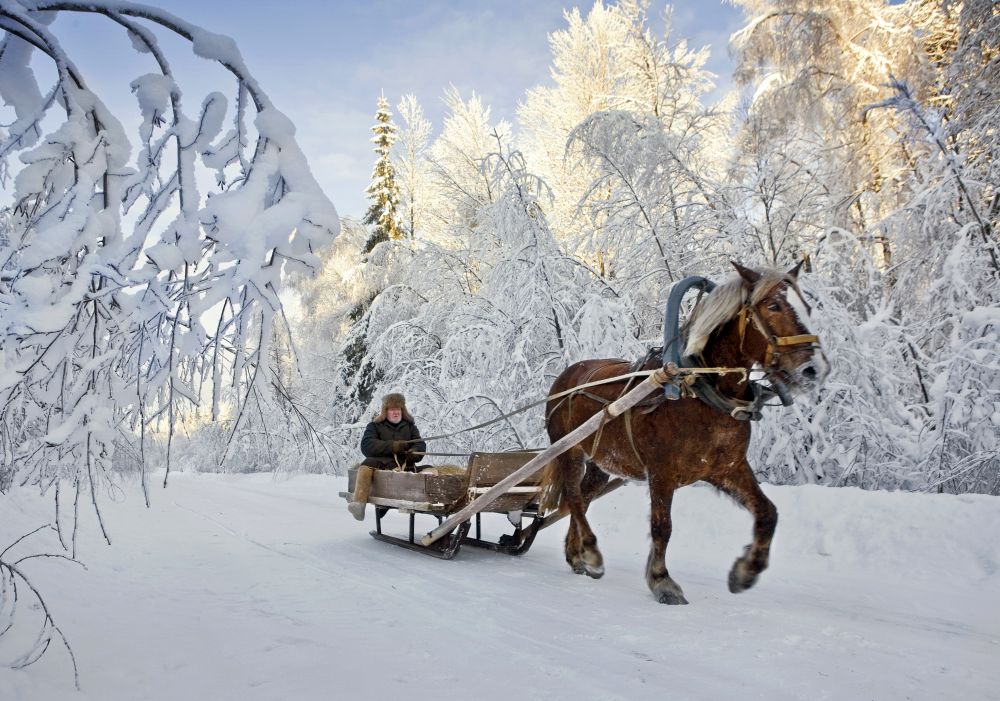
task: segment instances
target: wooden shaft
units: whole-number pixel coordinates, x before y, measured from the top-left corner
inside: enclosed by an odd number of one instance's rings
[[[465,507],[448,518],[439,526],[421,538],[422,545],[429,546],[452,531],[455,527],[486,508],[504,493],[510,487],[515,486],[540,470],[552,459],[565,452],[595,432],[603,421],[607,420],[605,413],[613,419],[637,404],[655,390],[661,387],[665,377],[663,371],[658,371],[624,395],[593,416],[584,423],[537,455],[520,468],[503,479]]]

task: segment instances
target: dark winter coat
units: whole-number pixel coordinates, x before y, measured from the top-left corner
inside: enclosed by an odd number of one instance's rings
[[[397,456],[400,464],[405,463],[407,470],[417,471],[415,463],[421,460],[423,456],[406,456],[407,451],[426,452],[426,443],[420,439],[419,431],[413,422],[404,418],[397,424],[393,424],[387,420],[369,422],[365,430],[361,442],[361,450],[365,458],[362,464],[382,469],[395,469],[397,464],[392,452],[392,442],[416,440],[416,442],[406,444]]]

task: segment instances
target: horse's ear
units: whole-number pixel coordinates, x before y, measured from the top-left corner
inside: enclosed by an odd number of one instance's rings
[[[734,261],[731,261],[731,263],[746,283],[751,287],[757,283],[761,278],[760,274],[753,270],[740,265]]]
[[[806,259],[802,259],[793,267],[785,274],[793,280],[796,280],[798,276],[803,264]]]

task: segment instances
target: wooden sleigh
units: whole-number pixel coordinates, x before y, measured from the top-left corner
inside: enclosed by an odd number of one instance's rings
[[[384,470],[375,471],[368,503],[375,506],[376,528],[369,534],[376,539],[443,559],[452,559],[464,544],[510,555],[521,555],[529,550],[538,531],[567,515],[558,511],[544,516],[539,509],[540,487],[540,471],[528,477],[515,486],[507,487],[470,518],[457,524],[451,532],[426,545],[415,535],[415,518],[417,514],[427,514],[437,518],[439,527],[444,519],[460,512],[536,457],[537,453],[527,452],[485,453],[477,452],[470,455],[464,474],[415,473]],[[512,532],[503,534],[495,541],[483,539],[481,512],[505,514],[513,528]],[[386,534],[383,530],[382,520],[391,509],[408,516],[409,522],[408,536],[404,538]],[[348,501],[352,501],[357,471],[357,467],[349,469],[348,491],[339,494]],[[615,480],[606,486],[601,496],[622,485],[622,480]]]

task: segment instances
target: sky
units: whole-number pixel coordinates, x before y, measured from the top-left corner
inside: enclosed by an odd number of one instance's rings
[[[415,94],[437,133],[444,119],[443,93],[453,84],[466,99],[474,92],[492,109],[492,119],[514,121],[517,106],[529,88],[550,83],[548,34],[566,27],[563,12],[576,6],[585,14],[593,3],[568,0],[375,0],[367,2],[208,0],[165,0],[157,5],[210,31],[231,36],[239,46],[247,66],[274,103],[295,123],[300,143],[319,182],[342,215],[359,218],[367,207],[364,195],[376,157],[369,142],[378,97],[382,91],[394,107],[407,92]],[[138,74],[155,70],[150,60],[132,52],[122,33],[103,18],[66,15],[52,26],[86,75],[92,88],[111,106],[121,104],[130,138],[137,132],[128,121],[137,111],[127,86]],[[692,47],[712,46],[709,69],[716,73],[723,88],[729,84],[732,67],[727,48],[728,37],[743,25],[740,11],[728,4],[682,0],[673,4],[674,39],[686,38]],[[210,89],[233,94],[229,75],[190,55],[190,48],[158,32],[180,75],[187,111],[192,114]],[[664,3],[651,4],[653,30],[662,35]]]

